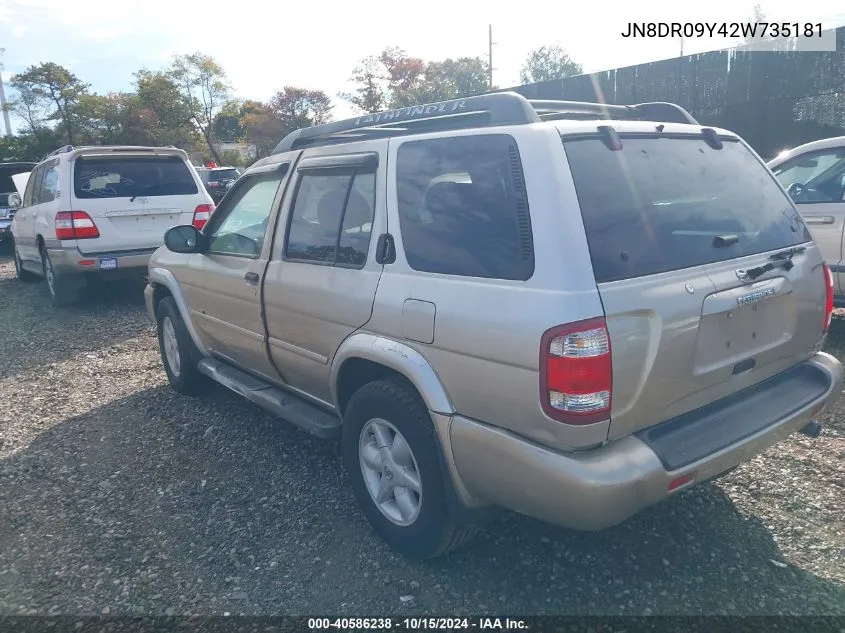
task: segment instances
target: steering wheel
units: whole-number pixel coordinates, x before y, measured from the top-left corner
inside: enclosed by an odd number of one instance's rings
[[[787,193],[794,199],[798,199],[804,194],[806,190],[806,186],[802,183],[798,182],[793,182],[787,189]]]

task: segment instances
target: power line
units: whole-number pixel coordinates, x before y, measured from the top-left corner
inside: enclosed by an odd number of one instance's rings
[[[493,45],[494,45],[492,33],[492,24],[488,24],[488,79],[489,89],[493,89],[493,73],[494,69],[493,64]]]

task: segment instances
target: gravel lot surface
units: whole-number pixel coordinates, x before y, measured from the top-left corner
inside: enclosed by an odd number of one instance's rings
[[[220,387],[195,400],[177,395],[166,386],[153,329],[144,312],[140,286],[130,284],[101,294],[78,308],[50,308],[44,286],[15,282],[10,256],[0,257],[0,615],[23,614],[383,614],[494,612],[512,614],[845,614],[845,399],[826,417],[824,435],[815,441],[797,435],[715,483],[702,485],[601,534],[573,533],[510,513],[486,528],[470,545],[446,558],[423,564],[409,562],[391,553],[371,531],[357,509],[333,446],[314,440]],[[835,320],[827,348],[840,356],[845,348],[845,320]]]

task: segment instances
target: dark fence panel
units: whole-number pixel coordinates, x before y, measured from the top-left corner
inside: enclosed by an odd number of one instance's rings
[[[690,111],[702,124],[727,128],[741,135],[766,159],[783,149],[821,138],[845,135],[845,26],[837,29],[837,52],[749,51],[716,51],[585,75],[520,86],[513,89],[529,98],[606,102],[610,104],[627,104],[650,101],[668,101],[678,103]]]

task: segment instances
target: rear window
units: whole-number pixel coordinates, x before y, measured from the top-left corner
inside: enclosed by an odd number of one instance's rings
[[[743,144],[733,139],[723,139],[723,149],[713,149],[700,137],[621,136],[622,150],[612,151],[597,137],[563,140],[582,214],[596,281],[600,283],[681,269],[791,246],[809,241],[810,235],[791,203],[764,166]],[[729,246],[714,247],[714,237],[735,234],[739,239]]]
[[[219,170],[215,170],[210,173],[208,180],[221,182],[220,181],[232,180],[237,179],[238,175],[237,170],[233,169],[221,169]]]
[[[81,157],[76,160],[74,172],[74,192],[77,199],[168,196],[177,195],[191,195],[199,192],[186,163],[178,156],[163,156],[159,157],[145,156],[143,157]]]

